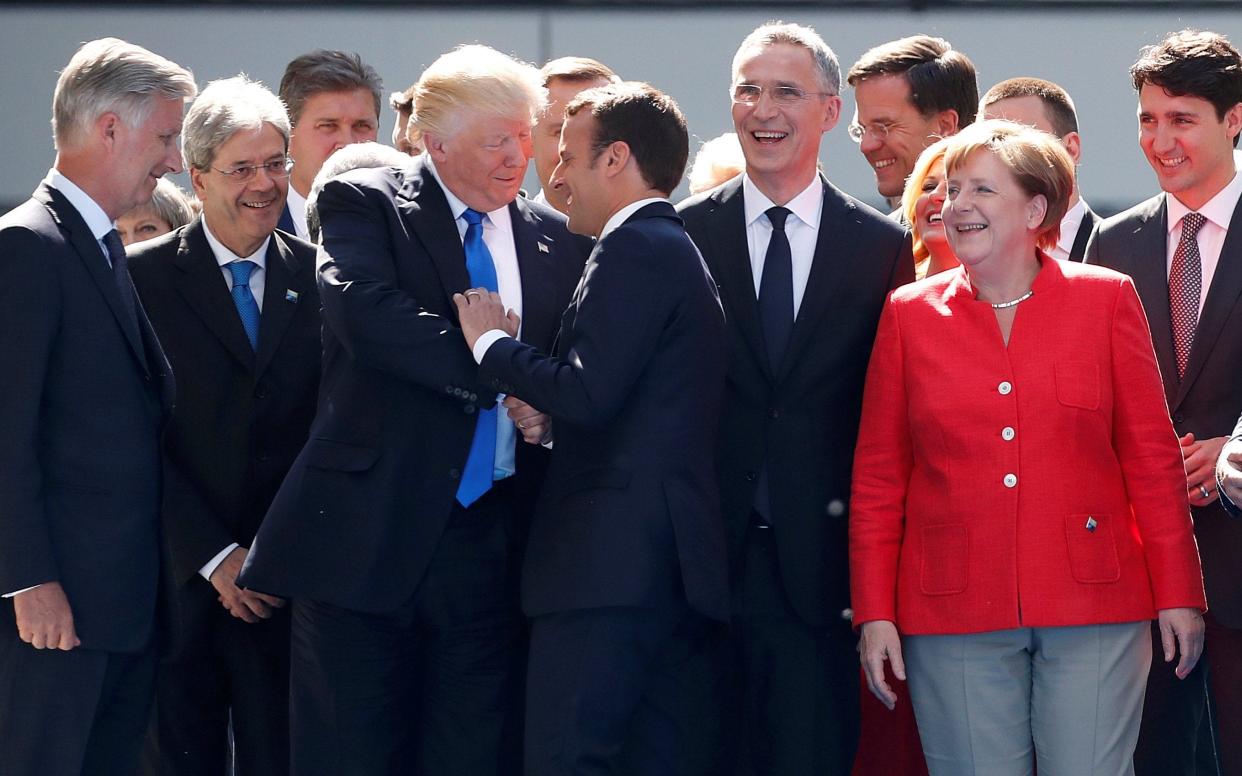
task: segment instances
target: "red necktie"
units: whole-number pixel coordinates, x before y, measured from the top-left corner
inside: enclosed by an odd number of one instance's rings
[[[1170,312],[1174,349],[1179,380],[1184,376],[1197,326],[1202,283],[1202,268],[1197,233],[1206,222],[1205,217],[1195,211],[1183,216],[1181,236],[1172,261],[1168,282]]]

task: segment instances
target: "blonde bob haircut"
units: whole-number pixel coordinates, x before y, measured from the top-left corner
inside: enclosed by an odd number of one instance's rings
[[[532,125],[546,103],[547,93],[538,70],[531,65],[514,59],[488,46],[472,44],[461,46],[441,56],[426,69],[412,88],[413,105],[408,135],[411,140],[421,144],[422,135],[432,133],[444,136],[452,135],[459,129],[463,112],[474,111],[502,117],[528,120]]]
[[[1011,173],[1018,184],[1029,196],[1043,195],[1047,203],[1045,215],[1037,230],[1039,247],[1046,250],[1056,245],[1059,238],[1061,221],[1067,211],[1074,180],[1074,164],[1058,138],[1030,127],[1005,120],[989,120],[974,123],[948,139],[944,162],[947,176],[955,172],[975,153],[985,150],[993,154]]]
[[[946,138],[937,141],[926,148],[919,156],[906,182],[902,197],[902,212],[907,224],[911,226],[913,238],[913,253],[916,265],[924,262],[931,257],[919,231],[916,216],[917,201],[923,193],[923,185],[936,163],[943,160],[950,140]]]

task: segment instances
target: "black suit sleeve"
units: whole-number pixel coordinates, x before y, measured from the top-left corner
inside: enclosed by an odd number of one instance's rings
[[[602,427],[620,411],[657,344],[663,327],[670,267],[662,265],[648,238],[637,230],[622,228],[612,233],[599,245],[592,264],[588,263],[582,291],[575,305],[572,339],[563,359],[549,357],[509,337],[492,344],[482,361],[483,377],[496,379],[513,394],[556,419],[585,427]]]
[[[428,311],[399,281],[399,264],[405,257],[397,254],[384,211],[393,207],[388,193],[335,179],[322,188],[317,204],[322,230],[319,277],[323,319],[350,354],[362,365],[438,392],[447,385],[469,386],[478,384],[478,369],[460,331],[451,320]],[[496,397],[486,391],[479,391],[478,403],[489,407]]]
[[[6,373],[0,381],[0,595],[59,579],[59,572],[46,521],[44,498],[47,474],[40,467],[40,421],[45,379],[55,347],[62,301],[51,247],[36,233],[23,227],[12,227],[0,232],[0,267],[8,281],[0,284],[0,363],[4,364]]]
[[[1090,236],[1084,253],[1083,260],[1083,264],[1100,265],[1099,247],[1100,239],[1100,226],[1097,224]]]
[[[891,290],[903,285],[914,282],[915,278],[914,265],[912,250],[912,237],[910,232],[906,232],[902,240],[897,260],[894,265],[889,284],[889,289]]]

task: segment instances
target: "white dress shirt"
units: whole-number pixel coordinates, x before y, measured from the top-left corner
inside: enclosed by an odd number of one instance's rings
[[[1202,267],[1202,277],[1199,310],[1201,315],[1216,270],[1232,216],[1242,193],[1242,177],[1236,173],[1231,181],[1211,199],[1197,210],[1206,220],[1197,235]],[[1166,255],[1166,279],[1171,270],[1173,257],[1181,237],[1183,217],[1191,210],[1171,194],[1166,197],[1168,233]]]
[[[290,182],[287,194],[286,202],[298,237],[304,240],[310,241],[310,236],[306,218],[307,200],[298,193]]]
[[[521,279],[508,204],[484,214],[482,221],[483,240],[491,255],[497,276],[497,290],[505,307],[512,310],[520,317],[523,311]],[[495,462],[494,480],[501,480],[515,473],[516,429],[505,408],[497,408],[497,444]],[[444,192],[463,243],[468,225],[462,216],[468,206],[445,185],[429,154],[424,153],[423,158],[428,168]],[[503,400],[503,394],[497,400]]]
[[[1047,251],[1052,258],[1063,261],[1068,261],[1079,229],[1086,214],[1087,205],[1080,195],[1074,206],[1067,211],[1060,224],[1060,232],[1057,245]]]
[[[794,314],[796,319],[806,289],[814,257],[823,205],[823,184],[817,175],[806,188],[784,205],[793,215],[785,221],[785,230],[791,251],[793,282]],[[743,173],[744,208],[747,239],[755,293],[758,298],[766,255],[773,229],[765,211],[776,205],[754,185],[748,175]]]

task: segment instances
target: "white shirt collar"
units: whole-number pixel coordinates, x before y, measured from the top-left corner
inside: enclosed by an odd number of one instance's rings
[[[423,157],[426,165],[444,193],[455,221],[460,220],[463,213],[468,208],[467,204],[454,194],[441,178],[430,155],[424,151]],[[502,227],[509,223],[508,205],[485,213],[484,223],[490,220],[494,226]]]
[[[1078,231],[1085,216],[1087,207],[1084,199],[1080,196],[1074,206],[1067,211],[1060,224],[1060,233],[1057,247],[1068,255],[1072,250]]]
[[[96,202],[78,186],[56,168],[52,168],[43,182],[60,192],[80,214],[96,240],[100,242],[114,227],[113,222]]]
[[[822,214],[823,194],[823,184],[817,174],[808,186],[783,206],[788,209],[803,223],[817,229]],[[745,216],[746,224],[750,225],[766,213],[766,211],[775,205],[751,180],[748,174],[743,173],[743,185]]]
[[[222,267],[235,261],[244,260],[253,262],[261,269],[265,269],[265,262],[267,250],[271,239],[270,234],[254,253],[246,257],[241,257],[234,253],[220,242],[215,236],[208,225],[205,213],[202,219],[204,232],[218,264]]]
[[[667,198],[654,197],[642,199],[634,202],[624,207],[607,220],[597,239],[601,240],[610,233],[622,225],[637,211],[650,204],[660,202],[669,202]]]
[[[1196,211],[1208,220],[1227,232],[1235,209],[1242,194],[1242,176],[1235,171],[1235,175],[1227,185],[1211,199]],[[1170,233],[1179,225],[1183,217],[1192,210],[1171,194],[1166,197],[1168,204],[1168,219],[1167,228]]]

